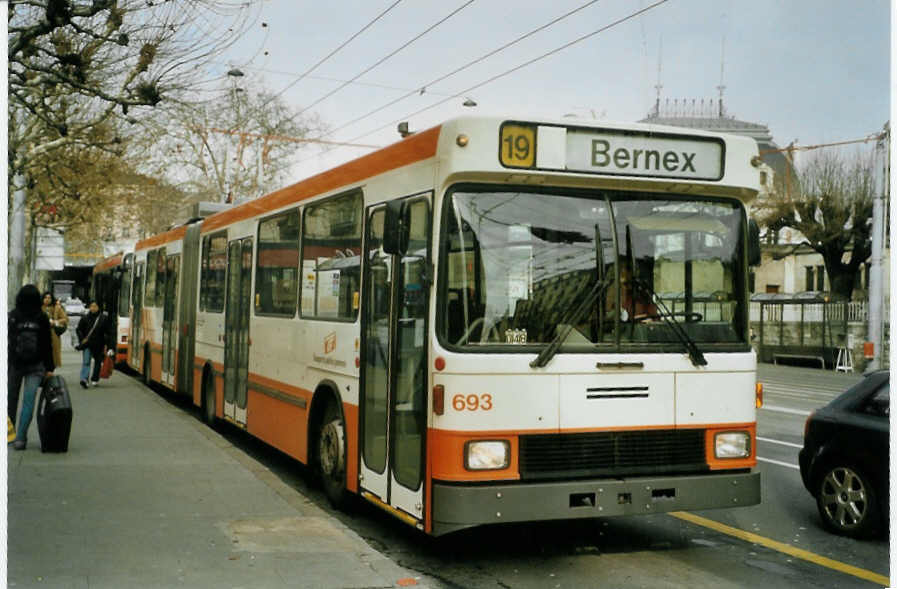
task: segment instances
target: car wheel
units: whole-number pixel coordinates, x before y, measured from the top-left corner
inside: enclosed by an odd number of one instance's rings
[[[838,534],[857,538],[869,535],[879,523],[879,507],[876,495],[870,481],[862,471],[850,465],[840,464],[827,469],[819,481],[817,491],[817,505],[824,524],[830,530]]]

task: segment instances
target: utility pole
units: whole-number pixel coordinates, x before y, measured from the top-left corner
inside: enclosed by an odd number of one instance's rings
[[[8,298],[8,309],[13,309],[16,294],[21,287],[24,274],[25,213],[26,194],[25,190],[26,182],[24,174],[18,173],[14,175],[14,190],[9,235]]]
[[[885,203],[889,186],[889,155],[890,133],[889,122],[884,125],[883,131],[879,136],[876,144],[873,170],[875,182],[873,200],[870,271],[868,289],[869,307],[867,334],[868,341],[873,344],[873,356],[868,366],[871,371],[882,367],[883,339],[883,305],[882,262],[884,249]]]

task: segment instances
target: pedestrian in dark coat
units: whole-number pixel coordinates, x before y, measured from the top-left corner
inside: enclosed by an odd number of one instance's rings
[[[45,378],[53,375],[54,367],[50,321],[41,308],[42,302],[40,292],[35,285],[29,284],[22,287],[16,297],[15,308],[8,313],[8,417],[16,427],[16,437],[13,443],[14,450],[25,450],[27,442],[27,434],[33,415],[36,392]],[[17,422],[16,417],[21,387],[23,388],[21,417]]]
[[[84,388],[88,388],[88,376],[92,386],[98,386],[100,370],[105,354],[114,355],[114,323],[105,311],[101,312],[96,300],[89,303],[89,312],[80,319],[76,329],[79,342],[75,349],[82,351],[82,366],[80,374],[80,385]],[[91,372],[91,360],[93,360],[93,368]]]

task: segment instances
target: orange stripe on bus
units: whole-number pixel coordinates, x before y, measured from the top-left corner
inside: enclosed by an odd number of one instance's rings
[[[114,267],[120,265],[122,259],[123,253],[119,253],[98,262],[93,269],[93,273],[101,272]]]
[[[430,430],[428,437],[430,443],[429,450],[432,465],[431,478],[447,481],[519,480],[518,457],[518,436],[495,432],[472,432],[437,430]],[[510,445],[510,464],[505,470],[470,471],[466,469],[464,463],[464,445],[471,440],[487,440],[498,439],[507,440]]]
[[[428,489],[430,479],[453,481],[515,480],[520,478],[518,467],[519,435],[621,431],[638,431],[664,429],[700,429],[705,431],[705,460],[711,470],[726,470],[751,468],[756,467],[756,423],[730,423],[728,424],[690,424],[679,427],[671,425],[663,426],[639,426],[583,429],[535,430],[458,431],[432,429],[428,430],[428,440],[430,456],[428,479]],[[470,440],[505,440],[509,442],[511,457],[509,467],[501,470],[479,471],[468,471],[464,465],[464,446]],[[751,438],[751,455],[743,459],[717,459],[714,455],[714,436],[718,433],[737,430],[748,430]]]
[[[705,437],[705,459],[711,470],[719,470],[753,468],[757,466],[756,449],[756,423],[751,424],[730,424],[707,426]],[[717,459],[715,456],[714,447],[715,443],[714,439],[716,434],[736,430],[748,430],[750,433],[750,454],[747,458],[735,459]]]
[[[249,387],[251,388],[253,384],[257,384],[267,388],[273,389],[289,397],[305,400],[307,407],[311,400],[313,392],[303,388],[294,386],[280,381],[268,378],[256,373],[249,373],[248,377],[249,381]]]
[[[137,242],[135,246],[135,251],[149,248],[175,241],[181,239],[185,236],[187,228],[186,226],[181,226],[160,234],[159,234]]]
[[[298,407],[252,389],[251,384],[248,393],[246,426],[249,433],[304,463],[308,463],[307,430],[307,411]]]
[[[437,126],[410,136],[401,141],[332,169],[271,193],[265,196],[224,211],[219,212],[207,218],[202,225],[201,233],[205,234],[238,221],[249,219],[300,201],[344,186],[348,187],[353,184],[391,170],[435,156],[441,126]]]
[[[343,402],[343,410],[345,422],[346,448],[347,463],[346,466],[346,479],[347,489],[355,494],[359,491],[358,484],[359,461],[358,442],[358,416],[359,410],[358,406]]]

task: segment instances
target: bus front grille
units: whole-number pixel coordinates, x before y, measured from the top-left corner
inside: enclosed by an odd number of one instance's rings
[[[629,476],[664,473],[691,473],[709,470],[705,458],[704,430],[693,429],[689,430],[657,430],[598,432],[570,434],[522,435],[520,439],[519,469],[522,480],[583,478],[601,476]]]

